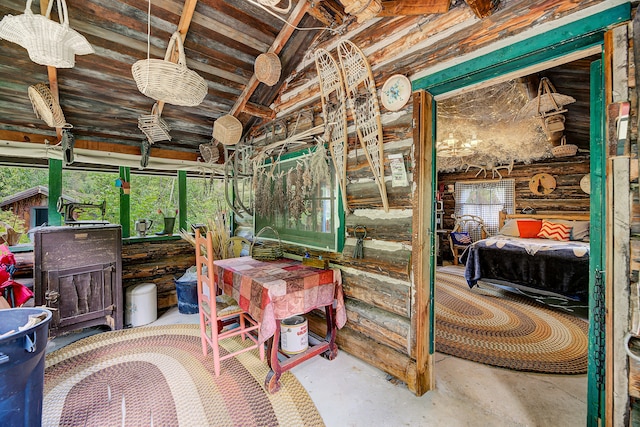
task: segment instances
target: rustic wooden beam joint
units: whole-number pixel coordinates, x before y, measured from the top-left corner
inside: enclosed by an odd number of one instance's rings
[[[408,2],[400,0],[381,1],[382,8],[381,12],[378,13],[377,16],[400,16],[415,15],[434,14],[445,13],[450,9],[451,0],[430,0],[418,2]]]
[[[244,107],[242,111],[247,114],[257,117],[268,119],[273,119],[275,116],[275,111],[269,107],[249,102],[247,102]]]
[[[491,15],[498,7],[500,3],[500,0],[465,0],[466,3],[478,18],[482,19],[487,17]]]

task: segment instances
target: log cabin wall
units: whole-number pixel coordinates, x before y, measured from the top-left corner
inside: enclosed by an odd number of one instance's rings
[[[141,241],[134,239],[128,240],[124,238],[122,247],[123,283],[123,295],[126,295],[126,288],[142,283],[155,283],[157,290],[157,303],[158,315],[177,304],[177,297],[174,279],[180,277],[187,269],[195,264],[195,252],[191,244],[181,239],[173,240],[149,240]]]
[[[589,173],[590,163],[589,153],[580,153],[575,156],[545,159],[528,165],[516,164],[509,175],[505,170],[501,170],[504,179],[515,179],[515,209],[518,214],[524,207],[531,207],[539,211],[589,211],[590,195],[581,190],[580,182],[584,175]],[[446,190],[448,186],[460,182],[486,181],[483,175],[475,176],[478,170],[471,170],[467,172],[462,171],[450,173],[438,173],[438,184],[446,189],[442,196],[444,211],[444,229],[453,229],[454,221],[451,216],[455,211],[455,201],[454,194]],[[556,181],[556,189],[548,195],[536,195],[529,189],[529,181],[535,174],[546,173],[554,177]]]
[[[412,281],[411,260],[412,243],[411,238],[413,193],[411,187],[392,187],[388,155],[401,152],[409,175],[414,164],[413,109],[410,100],[401,111],[391,112],[381,107],[381,118],[384,131],[385,173],[390,212],[384,212],[378,190],[361,148],[354,135],[353,118],[349,116],[349,151],[347,165],[347,196],[349,207],[353,212],[346,217],[348,236],[343,253],[322,254],[342,269],[348,320],[347,324],[338,335],[338,343],[342,349],[406,382],[411,391],[416,389],[415,338],[416,324],[412,317],[415,285]],[[509,37],[516,37],[539,24],[565,18],[588,7],[606,4],[602,1],[587,0],[550,2],[539,0],[527,1],[503,0],[495,14],[479,20],[463,1],[453,4],[447,13],[421,16],[401,16],[390,19],[372,19],[360,24],[352,21],[339,36],[332,37],[328,34],[311,46],[302,64],[291,74],[273,107],[280,119],[305,109],[319,110],[321,105],[313,51],[320,46],[334,54],[340,39],[349,39],[362,49],[370,64],[378,91],[389,76],[397,73],[412,76],[436,68],[443,63],[477,51]],[[579,194],[579,179],[588,171],[582,157],[580,163],[572,159],[544,163],[534,166],[538,170],[553,170],[560,174],[562,190],[556,193],[558,199],[551,202],[533,199],[521,192],[519,203],[538,206],[557,206],[564,200],[571,200],[581,207],[588,206],[588,197]],[[364,246],[364,259],[356,259],[351,256],[355,243],[351,231],[355,225],[366,225],[367,237]],[[512,173],[521,184],[531,176],[531,169],[517,165]],[[322,322],[310,318],[311,328],[322,329]],[[302,248],[289,246],[288,251],[301,255]],[[558,170],[568,165],[574,170],[566,175]]]

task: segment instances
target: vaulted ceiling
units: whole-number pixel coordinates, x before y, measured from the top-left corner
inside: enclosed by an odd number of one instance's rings
[[[66,0],[70,27],[84,35],[96,53],[76,56],[74,68],[56,68],[39,65],[30,60],[26,50],[15,43],[0,39],[0,140],[43,143],[45,139],[55,142],[61,131],[49,127],[35,115],[28,94],[29,86],[45,81],[58,97],[67,122],[72,125],[77,147],[139,155],[141,142],[145,137],[138,128],[138,116],[150,114],[154,101],[138,91],[130,66],[142,58],[164,58],[171,35],[177,30],[183,36],[187,65],[207,81],[208,92],[203,102],[195,107],[161,105],[162,117],[171,128],[171,141],[158,141],[153,146],[151,156],[196,160],[199,154],[198,145],[210,142],[214,120],[229,113],[239,118],[246,132],[252,125],[274,116],[270,106],[281,87],[320,33],[329,34],[327,27],[336,30],[357,18],[346,13],[342,3],[353,5],[354,1],[323,0],[314,2],[292,0],[289,12],[283,13],[265,9],[260,3],[273,3],[268,0],[150,0],[152,4],[145,0]],[[449,9],[452,0],[413,1],[381,1],[380,16],[443,13]],[[259,55],[266,52],[278,53],[282,66],[281,78],[274,86],[259,83],[254,74],[254,62]],[[0,16],[23,14],[26,0],[1,0]],[[495,0],[466,0],[478,17],[499,1]],[[33,0],[31,11],[43,14],[49,0]],[[57,5],[53,6],[52,19],[57,20]],[[282,0],[276,7],[286,8],[288,1]]]

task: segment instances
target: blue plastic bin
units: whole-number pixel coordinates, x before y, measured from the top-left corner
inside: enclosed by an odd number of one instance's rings
[[[194,314],[199,312],[197,293],[197,279],[194,281],[192,275],[185,275],[182,278],[175,280],[178,303],[178,309],[180,314]]]
[[[13,308],[0,311],[0,336],[12,330],[16,331],[0,339],[0,424],[7,426],[41,426],[44,378],[45,354],[48,338],[48,329],[52,314],[49,310],[38,308]],[[45,312],[47,317],[39,323],[22,331],[18,329],[29,321],[29,315],[38,315]]]

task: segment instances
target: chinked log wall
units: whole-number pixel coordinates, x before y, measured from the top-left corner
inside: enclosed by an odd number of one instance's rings
[[[184,240],[159,240],[129,241],[125,239],[122,246],[123,286],[126,291],[127,287],[142,283],[155,283],[157,288],[157,294],[158,313],[161,313],[172,307],[177,305],[177,298],[174,278],[179,277],[190,267],[195,265],[195,253],[192,245]]]
[[[509,176],[505,170],[501,170],[504,179],[515,179],[515,210],[518,214],[522,208],[530,207],[540,211],[589,211],[590,199],[589,194],[583,192],[580,186],[580,180],[590,171],[589,155],[580,153],[576,156],[546,159],[528,165],[520,164],[515,164]],[[438,175],[438,184],[444,185],[443,204],[445,212],[444,223],[444,229],[451,229],[455,222],[451,216],[455,209],[454,193],[450,193],[446,191],[447,186],[456,182],[486,181],[482,174],[476,178],[477,169],[468,172],[442,173]],[[556,181],[556,187],[554,191],[545,195],[536,195],[529,189],[529,181],[535,174],[546,173],[554,177]]]
[[[346,219],[350,237],[354,226],[362,224],[368,228],[364,249],[364,260],[351,257],[356,239],[349,237],[343,253],[327,255],[333,264],[342,268],[348,321],[338,335],[338,343],[342,349],[406,382],[410,390],[416,390],[415,342],[414,295],[411,272],[411,234],[413,194],[412,187],[391,187],[388,154],[402,153],[409,174],[413,166],[412,107],[411,100],[403,110],[393,113],[381,108],[384,135],[385,171],[390,211],[384,213],[377,188],[353,131],[353,119],[349,118],[350,133],[347,172],[349,181],[347,191],[349,207],[354,210]],[[335,38],[322,40],[317,46],[335,53],[339,39],[349,39],[363,50],[371,66],[378,90],[390,75],[400,73],[408,76],[487,46],[501,39],[519,34],[542,22],[550,22],[601,2],[592,0],[560,1],[550,5],[548,1],[538,0],[524,2],[517,0],[502,0],[500,10],[488,18],[478,20],[464,2],[458,2],[447,13],[421,16],[373,19],[361,25],[354,22],[347,26],[345,33]],[[314,61],[305,59],[289,78],[273,107],[280,118],[309,107],[320,108],[319,89]],[[311,329],[323,330],[322,319],[311,317]],[[302,249],[290,247],[288,251],[301,254]]]

